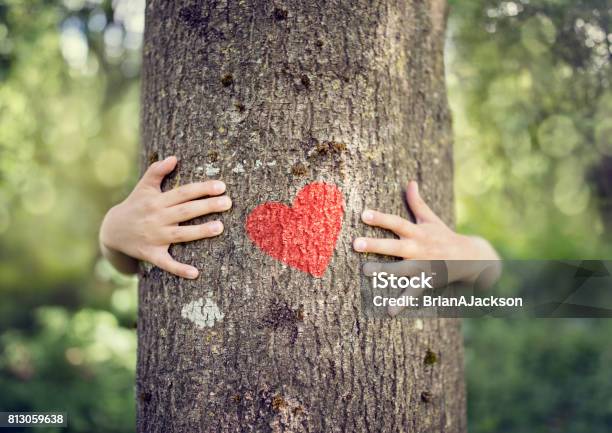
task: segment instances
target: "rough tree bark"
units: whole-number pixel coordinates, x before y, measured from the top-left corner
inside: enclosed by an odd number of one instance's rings
[[[443,219],[452,225],[453,210],[450,118],[446,99],[443,62],[444,3],[436,0],[355,0],[351,1],[297,0],[183,1],[149,0],[146,11],[142,99],[143,162],[176,153],[181,164],[164,188],[208,178],[223,178],[234,201],[233,210],[221,216],[227,230],[221,238],[174,246],[172,255],[203,270],[198,281],[181,280],[150,266],[142,267],[139,300],[138,431],[142,433],[201,432],[462,432],[466,430],[461,325],[457,320],[407,320],[365,319],[361,311],[359,270],[364,257],[353,252],[351,242],[356,236],[379,233],[362,225],[359,214],[366,207],[407,215],[400,193],[406,179],[419,179],[424,196]],[[271,200],[290,204],[298,190],[314,180],[337,184],[344,196],[346,212],[332,261],[322,279],[286,266],[258,250],[245,234],[246,217],[255,206]]]

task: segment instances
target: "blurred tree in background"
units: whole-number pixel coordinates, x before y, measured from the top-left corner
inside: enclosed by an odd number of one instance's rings
[[[70,413],[69,432],[130,432],[134,430],[134,391],[136,292],[135,279],[118,275],[97,253],[97,227],[106,209],[123,198],[137,179],[139,80],[144,0],[0,0],[0,410],[63,410]],[[448,84],[455,125],[456,180],[459,230],[484,235],[508,258],[611,258],[612,246],[609,235],[612,222],[612,142],[611,35],[612,7],[608,0],[533,0],[527,1],[455,0],[451,2],[448,45]],[[470,432],[608,432],[612,430],[612,377],[607,370],[612,358],[610,321],[564,320],[505,321],[497,319],[465,321]]]

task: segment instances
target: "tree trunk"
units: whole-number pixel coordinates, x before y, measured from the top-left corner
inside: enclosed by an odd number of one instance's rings
[[[226,232],[218,238],[173,246],[172,255],[201,269],[201,276],[195,281],[180,279],[149,266],[142,266],[139,300],[138,433],[205,432],[465,432],[462,339],[458,320],[365,319],[360,300],[360,264],[367,258],[352,251],[352,240],[359,235],[385,234],[362,225],[359,214],[366,207],[407,216],[401,190],[407,179],[419,179],[424,196],[445,222],[452,224],[453,215],[451,135],[444,81],[443,54],[445,3],[436,0],[266,1],[256,0],[181,1],[149,0],[146,12],[142,99],[143,162],[175,154],[181,160],[175,174],[165,182],[165,188],[209,178],[224,179],[234,208],[221,216]],[[264,253],[246,234],[247,217],[257,206],[274,200],[289,205],[304,185],[321,181],[339,188],[344,198],[344,217],[331,262],[321,277],[288,266]]]

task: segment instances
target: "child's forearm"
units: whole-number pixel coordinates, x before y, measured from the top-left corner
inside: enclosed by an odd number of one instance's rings
[[[100,241],[100,248],[103,255],[113,266],[116,269],[120,272],[126,274],[133,274],[137,273],[139,261],[136,259],[121,252],[112,249],[107,247]]]

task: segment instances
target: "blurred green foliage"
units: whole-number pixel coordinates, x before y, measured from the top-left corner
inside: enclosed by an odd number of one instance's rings
[[[137,179],[139,78],[144,0],[0,0],[0,305],[0,410],[64,410],[70,414],[69,432],[133,432],[134,400],[136,280],[118,275],[97,253],[97,228],[105,211],[124,196]],[[608,0],[536,0],[510,1],[451,1],[447,54],[449,93],[455,121],[456,185],[459,229],[488,237],[507,258],[610,258],[612,247],[608,234],[612,218],[612,93],[610,86],[611,9]],[[612,358],[609,321],[561,320],[506,321],[489,319],[465,321],[470,432],[602,432],[612,430],[612,377],[605,371]]]
[[[136,292],[136,279],[121,277],[102,261],[97,250],[97,228],[106,210],[124,196],[137,177],[139,81],[143,19],[142,1],[80,1],[12,0],[0,2],[0,298],[0,410],[60,410],[69,412],[69,432],[134,432],[135,403],[134,399]]]
[[[607,0],[553,0],[507,1],[479,0],[452,3],[447,54],[449,95],[454,117],[456,178],[455,183],[458,200],[458,229],[477,233],[491,240],[505,258],[534,258],[583,259],[612,257],[612,94],[611,83],[612,7]],[[469,427],[472,433],[505,432],[554,432],[595,433],[612,431],[612,378],[608,370],[612,356],[612,346],[609,342],[612,326],[609,320],[520,320],[474,319],[464,321]]]
[[[612,363],[612,345],[608,342],[612,327],[607,320],[563,319],[506,320],[484,318],[466,320],[464,330],[466,350],[469,431],[473,433],[510,432],[551,433],[557,432],[580,433],[607,433],[611,431],[612,421],[612,377],[608,368]]]
[[[612,245],[609,234],[612,217],[612,100],[610,57],[612,13],[609,0],[562,0],[506,1],[481,0],[454,3],[450,18],[450,36],[448,44],[448,85],[455,122],[455,157],[459,228],[476,232],[491,240],[506,258],[591,258],[612,257]]]

